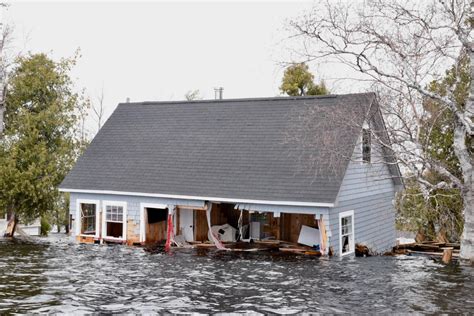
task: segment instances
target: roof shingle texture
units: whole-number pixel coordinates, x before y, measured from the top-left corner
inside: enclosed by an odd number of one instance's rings
[[[360,123],[374,98],[374,94],[351,94],[317,97],[217,100],[189,102],[149,102],[120,104],[60,186],[64,189],[99,190],[210,197],[235,199],[324,203],[334,203],[358,135],[354,129],[348,127],[343,122],[354,118]],[[327,112],[350,117],[329,122]],[[306,137],[306,132],[311,140],[308,146],[296,139]],[[309,117],[312,128],[306,131],[308,123],[302,121]],[[316,113],[326,113],[320,116]]]

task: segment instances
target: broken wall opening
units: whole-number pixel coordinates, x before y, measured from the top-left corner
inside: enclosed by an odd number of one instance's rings
[[[312,228],[319,229],[318,222],[315,218],[315,214],[297,214],[283,213],[280,218],[281,224],[281,240],[288,241],[293,243],[297,243],[299,238],[302,227],[304,225]]]
[[[211,226],[221,226],[227,224],[231,226],[236,229],[238,228],[238,223],[240,215],[240,211],[234,210],[235,204],[225,203],[213,203],[211,213]],[[206,210],[202,209],[193,209],[193,216],[194,240],[196,242],[205,242],[209,240],[209,232],[207,220]],[[248,224],[248,211],[244,211],[244,224]]]
[[[152,208],[145,208],[145,243],[155,243],[160,242],[166,240],[167,228],[168,209]]]
[[[243,239],[266,240],[279,240],[293,243],[297,243],[303,226],[319,229],[318,222],[313,214],[282,213],[266,212],[261,212],[235,209],[235,204],[225,203],[213,203],[211,213],[211,226],[220,226],[228,224],[237,230],[237,237]],[[208,226],[205,210],[195,210],[195,219],[194,223],[195,235],[195,241],[208,241]],[[239,219],[242,213],[242,232],[239,231]]]
[[[278,240],[297,243],[298,241],[302,226],[307,226],[313,228],[318,229],[318,223],[313,214],[300,214],[286,213],[276,214],[272,212],[250,212],[250,238],[258,240]]]

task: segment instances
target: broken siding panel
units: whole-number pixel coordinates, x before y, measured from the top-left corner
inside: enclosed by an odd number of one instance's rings
[[[357,146],[344,178],[338,195],[336,207],[330,210],[329,229],[331,233],[330,244],[334,249],[336,255],[339,255],[339,213],[347,211],[354,210],[354,223],[355,243],[359,243],[364,244],[376,252],[382,252],[391,248],[395,243],[396,234],[395,231],[395,212],[393,201],[395,194],[395,187],[387,165],[380,162],[380,148],[374,145],[372,153],[374,163],[370,164],[364,164],[357,159],[360,155],[360,148]]]

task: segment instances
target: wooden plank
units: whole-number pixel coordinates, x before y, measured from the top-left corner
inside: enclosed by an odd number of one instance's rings
[[[411,254],[418,254],[432,256],[443,256],[443,253],[441,252],[433,252],[423,251],[419,251],[409,250],[408,248],[407,252]],[[459,257],[459,254],[453,252],[452,257]]]
[[[208,239],[208,226],[207,222],[206,211],[202,210],[194,210],[194,227],[195,241],[207,241]]]
[[[146,243],[155,243],[161,241],[166,240],[167,227],[166,222],[166,221],[163,221],[159,222],[146,225]]]
[[[215,248],[215,245],[211,243],[198,243],[193,245],[194,247],[203,248]]]
[[[200,210],[206,210],[206,207],[201,207],[189,205],[177,205],[177,208],[181,209],[185,209]]]
[[[460,244],[458,243],[446,243],[445,246],[448,247],[453,247],[455,249],[460,249]]]
[[[145,243],[155,243],[166,240],[167,228],[167,221],[165,220],[158,222],[149,224],[148,221],[148,209],[145,209],[145,219],[144,217],[145,225],[145,232],[146,238]],[[168,211],[163,210],[159,209],[154,209],[153,212],[166,212],[168,215]]]
[[[415,245],[415,248],[423,250],[433,250],[435,251],[440,250],[440,247],[436,245],[432,244],[419,244]]]
[[[78,242],[83,243],[94,243],[95,239],[95,237],[93,236],[77,236],[76,239]]]
[[[453,248],[451,247],[447,247],[445,248],[441,248],[443,249],[442,262],[446,264],[449,264],[451,261],[453,253]]]
[[[289,241],[290,242],[297,243],[301,229],[301,226],[304,225],[315,228],[318,228],[318,224],[313,214],[293,214],[283,213],[282,215],[281,213],[282,219],[281,240]]]
[[[277,245],[281,243],[281,241],[279,240],[255,240],[254,242],[257,244],[264,244]]]
[[[306,255],[321,256],[321,252],[319,251],[305,251],[304,254]]]
[[[279,251],[285,252],[298,253],[303,253],[307,251],[306,249],[296,248],[279,248]]]
[[[184,232],[181,232],[180,222],[181,212],[179,208],[177,208],[176,211],[175,216],[175,220],[176,222],[174,223],[176,228],[175,235],[180,235]]]

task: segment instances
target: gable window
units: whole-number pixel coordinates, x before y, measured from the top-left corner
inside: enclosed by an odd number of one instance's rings
[[[104,209],[103,238],[112,238],[124,240],[126,239],[126,203],[122,202],[110,202],[104,201]]]
[[[348,254],[353,253],[355,248],[354,245],[354,211],[346,211],[348,212],[343,212],[339,214],[340,238],[340,255],[342,256]]]
[[[99,200],[90,200],[78,199],[76,202],[75,229],[77,236],[93,236],[97,238],[99,237]]]
[[[368,128],[363,128],[362,131],[362,161],[365,163],[370,163],[371,161],[371,136],[370,129]]]

